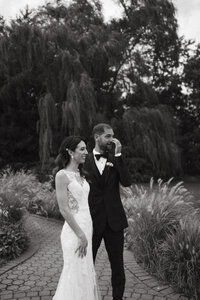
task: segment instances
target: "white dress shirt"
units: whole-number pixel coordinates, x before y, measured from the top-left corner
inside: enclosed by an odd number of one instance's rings
[[[93,153],[95,162],[98,169],[101,175],[102,175],[104,169],[107,161],[107,158],[103,157],[100,157],[100,158],[98,161],[95,156],[97,154],[101,154],[98,152],[94,149],[93,148]]]
[[[102,175],[104,169],[107,161],[107,158],[103,157],[100,157],[98,161],[95,156],[96,154],[100,154],[99,152],[94,149],[93,148],[93,153],[95,162],[100,174]],[[121,156],[121,153],[119,153],[115,155],[117,157]]]

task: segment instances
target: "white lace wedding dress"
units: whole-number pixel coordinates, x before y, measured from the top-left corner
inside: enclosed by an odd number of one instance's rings
[[[92,221],[89,209],[88,202],[89,185],[86,180],[82,178],[82,182],[81,183],[79,173],[70,172],[66,170],[62,170],[58,172],[64,172],[70,181],[67,190],[68,196],[66,200],[66,204],[70,209],[75,219],[85,234],[88,240],[87,253],[85,257],[81,258],[75,251],[77,248],[78,242],[78,238],[70,227],[67,222],[64,223],[61,234],[61,241],[63,254],[64,264],[55,295],[52,300],[101,300],[96,278],[96,274],[94,269],[92,253]]]

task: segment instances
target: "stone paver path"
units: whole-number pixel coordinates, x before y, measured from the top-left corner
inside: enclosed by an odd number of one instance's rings
[[[0,267],[0,300],[12,299],[19,300],[50,300],[54,294],[63,265],[60,241],[60,233],[62,226],[61,222],[51,220],[31,215],[26,221],[31,240],[31,244],[28,251],[19,259],[12,261],[4,267]],[[124,300],[140,299],[147,300],[173,300],[177,299],[181,300],[189,298],[174,293],[170,287],[161,285],[138,265],[135,261],[133,255],[130,251],[125,250],[126,290],[125,288]],[[103,243],[98,254],[95,268],[99,279],[99,284],[102,296],[102,300],[112,300],[112,292],[110,280],[111,273],[107,255]],[[65,300],[74,300],[68,299]]]

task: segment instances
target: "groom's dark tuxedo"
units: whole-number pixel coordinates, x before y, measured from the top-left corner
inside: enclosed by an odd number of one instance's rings
[[[130,176],[128,172],[127,168],[121,157],[115,157],[109,156],[102,175],[100,174],[98,169],[96,165],[93,153],[89,153],[87,159],[86,158],[85,168],[87,172],[87,179],[90,185],[89,202],[90,209],[93,221],[93,228],[95,233],[102,233],[105,228],[107,223],[113,231],[118,231],[123,229],[127,227],[127,222],[124,210],[122,204],[119,191],[119,182],[124,186],[129,186],[131,183]]]
[[[112,274],[113,299],[117,300],[121,300],[124,292],[125,279],[123,263],[123,244],[124,242],[123,229],[128,226],[126,217],[120,197],[119,187],[119,183],[126,187],[131,185],[131,179],[125,163],[120,155],[119,157],[109,155],[104,169],[102,175],[100,173],[97,167],[93,153],[89,153],[87,157],[84,168],[87,173],[87,179],[90,185],[89,202],[90,210],[93,222],[93,254],[95,258],[102,239],[104,239],[105,245],[109,258],[111,264]]]

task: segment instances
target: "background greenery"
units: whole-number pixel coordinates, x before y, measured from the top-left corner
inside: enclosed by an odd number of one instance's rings
[[[185,175],[200,175],[200,125],[199,111],[200,87],[199,83],[200,65],[200,46],[177,35],[177,22],[172,1],[168,0],[119,1],[124,9],[122,17],[109,23],[104,22],[100,1],[76,0],[65,6],[58,0],[40,7],[35,11],[24,10],[17,18],[6,24],[4,18],[0,17],[0,133],[1,137],[0,152],[0,169],[11,164],[16,170],[21,167],[30,168],[39,163],[39,174],[51,172],[52,162],[57,153],[59,145],[64,136],[71,134],[82,134],[88,139],[88,148],[92,147],[91,131],[94,124],[102,121],[111,123],[118,137],[124,145],[124,152],[135,182],[148,182],[151,177],[168,179],[172,176],[179,178]]]
[[[199,220],[200,212],[199,187],[196,186],[194,197],[185,187],[182,182],[174,183],[171,178],[168,182],[163,182],[160,178],[157,183],[151,179],[150,184],[132,185],[130,189],[121,187],[121,194],[124,207],[127,217],[129,225],[125,233],[125,238],[126,246],[132,250],[137,261],[140,264],[155,276],[174,287],[175,289],[196,300],[200,298],[200,290],[199,286],[200,274],[200,225]],[[61,215],[58,208],[55,192],[51,184],[51,178],[42,184],[33,172],[23,170],[15,172],[10,169],[5,169],[0,175],[0,265],[6,260],[14,258],[22,253],[28,247],[28,239],[27,234],[24,229],[24,212],[28,212],[48,217],[62,219]]]
[[[2,172],[0,176],[0,266],[6,262],[7,260],[15,258],[20,255],[27,249],[28,245],[28,236],[25,230],[25,207],[24,203],[26,198],[25,190],[22,183],[20,185],[20,179],[25,178],[25,176],[19,176],[20,172],[14,176],[13,172],[8,169]],[[18,194],[19,188],[22,188]],[[24,172],[21,173],[24,175]]]
[[[8,260],[18,256],[27,249],[29,242],[28,233],[26,232],[25,221],[28,216],[27,212],[48,217],[53,217],[58,219],[62,219],[56,199],[55,191],[52,187],[51,180],[41,183],[34,173],[30,172],[31,171],[26,172],[22,170],[15,172],[9,168],[1,171],[0,176],[0,266]]]

